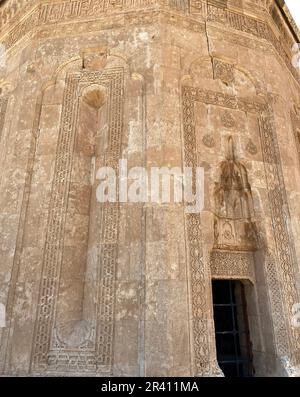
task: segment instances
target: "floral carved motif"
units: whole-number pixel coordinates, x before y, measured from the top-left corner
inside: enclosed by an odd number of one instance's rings
[[[202,141],[206,147],[211,148],[215,146],[215,140],[213,136],[209,134],[207,134],[203,136]]]
[[[251,154],[252,155],[256,155],[258,153],[258,149],[257,147],[251,139],[250,139],[247,144],[246,148],[247,152]]]
[[[215,250],[212,251],[210,260],[211,262],[211,276],[214,278],[226,278],[247,279],[254,280],[254,260],[253,253],[249,252],[236,252]]]
[[[220,60],[214,58],[213,63],[214,79],[220,79],[223,83],[228,84],[230,84],[234,82],[234,67],[233,65]]]
[[[300,348],[300,331],[288,325],[283,333],[282,321],[287,325],[292,317],[292,307],[299,299],[295,282],[296,257],[293,237],[290,232],[285,219],[290,215],[283,209],[288,207],[276,133],[274,125],[272,108],[268,105],[254,100],[240,99],[235,96],[211,91],[206,91],[200,88],[185,86],[183,90],[183,111],[185,163],[189,166],[197,166],[196,147],[194,103],[198,101],[205,104],[220,106],[229,110],[233,109],[256,114],[260,121],[260,137],[268,189],[269,202],[273,227],[273,232],[276,243],[276,257],[272,256],[277,265],[269,266],[266,261],[265,269],[270,295],[272,310],[281,315],[273,318],[275,337],[278,343],[278,350],[283,351],[291,358],[294,365],[300,362],[299,352]],[[206,332],[208,326],[206,320],[202,316],[203,308],[207,307],[207,276],[209,272],[202,258],[201,220],[194,213],[193,217],[187,214],[188,237],[191,279],[196,288],[191,290],[191,298],[193,310],[193,323],[195,359],[195,366],[199,372],[205,374],[211,370],[211,359],[209,348],[203,349],[203,344],[208,343]],[[271,282],[273,279],[280,280],[281,295],[282,299],[278,300],[278,284]],[[193,218],[197,217],[197,223]]]
[[[221,118],[222,125],[227,128],[234,128],[236,124],[235,120],[231,113],[228,111],[224,111],[226,112],[222,113]]]

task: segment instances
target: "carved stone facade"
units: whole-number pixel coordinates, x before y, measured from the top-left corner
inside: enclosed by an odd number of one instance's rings
[[[105,376],[219,376],[220,370],[217,359],[212,288],[212,280],[239,280],[245,287],[255,375],[300,376],[300,328],[293,325],[294,305],[300,302],[300,173],[300,77],[292,62],[292,46],[298,33],[288,14],[273,1],[221,0],[69,0],[43,1],[8,0],[0,4],[1,42],[6,48],[5,67],[0,70],[0,300],[6,310],[6,324],[0,331],[0,375],[50,376],[79,375]],[[97,169],[108,166],[118,170],[119,159],[127,159],[129,167],[204,167],[204,209],[199,213],[187,213],[185,205],[177,203],[100,203],[96,201]]]

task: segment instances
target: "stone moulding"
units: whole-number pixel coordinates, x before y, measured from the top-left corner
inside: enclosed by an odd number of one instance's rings
[[[78,87],[83,84],[100,84],[110,90],[110,130],[109,143],[106,155],[107,166],[117,167],[120,151],[122,123],[123,89],[124,70],[120,68],[106,70],[102,72],[85,72],[68,75],[64,96],[60,131],[58,140],[56,161],[51,196],[47,228],[47,236],[44,251],[43,265],[35,327],[31,365],[32,373],[55,372],[71,372],[98,374],[110,374],[112,367],[114,322],[115,276],[117,256],[119,208],[116,204],[105,204],[102,208],[102,228],[98,251],[99,270],[97,276],[97,291],[95,321],[95,329],[88,345],[75,348],[66,347],[57,340],[55,330],[55,317],[59,288],[59,277],[62,260],[62,242],[64,226],[65,211],[69,189],[69,178],[72,168],[73,149],[76,131],[77,104]]]
[[[80,21],[89,20],[106,15],[108,13],[133,12],[133,10],[140,9],[139,14],[143,11],[153,9],[153,11],[159,8],[178,12],[174,17],[175,21],[179,14],[184,12],[187,19],[185,24],[188,29],[191,16],[205,21],[224,24],[232,29],[244,32],[266,40],[272,44],[277,52],[283,59],[288,68],[296,80],[300,83],[300,77],[298,72],[293,66],[291,61],[292,55],[287,53],[285,48],[286,36],[281,33],[282,37],[277,38],[269,23],[233,10],[199,1],[188,2],[188,0],[170,0],[163,2],[156,0],[120,0],[116,2],[111,2],[108,0],[67,0],[57,2],[45,3],[38,5],[33,9],[19,22],[15,26],[2,36],[2,42],[8,50],[29,33],[40,27],[54,23],[59,23],[72,21],[80,19]],[[197,12],[193,15],[195,8]]]
[[[183,86],[182,91],[184,154],[185,165],[191,167],[200,166],[197,162],[195,122],[194,103],[198,102],[256,114],[260,122],[260,142],[262,150],[268,191],[268,198],[271,212],[273,233],[276,244],[276,259],[271,264],[266,260],[264,264],[272,311],[280,314],[272,319],[278,354],[289,356],[293,365],[299,365],[300,361],[299,353],[300,349],[300,330],[291,327],[292,307],[299,299],[295,282],[296,261],[294,241],[285,219],[290,217],[283,208],[288,208],[286,194],[276,133],[273,121],[273,111],[270,105],[252,100],[240,99],[235,96],[211,91],[207,91],[189,86]],[[203,260],[201,216],[197,214],[187,214],[187,226],[189,271],[191,283],[191,299],[193,322],[193,333],[194,365],[196,373],[203,375],[212,373],[214,360],[209,345],[209,325],[207,319],[207,314],[210,276],[209,262]],[[271,281],[280,280],[282,298],[283,302],[277,300],[279,284]],[[227,271],[218,268],[218,272]],[[285,326],[281,326],[284,320]],[[281,332],[284,328],[287,332]]]

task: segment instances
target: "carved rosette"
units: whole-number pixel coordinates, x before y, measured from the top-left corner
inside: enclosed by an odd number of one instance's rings
[[[235,127],[236,125],[235,119],[229,111],[226,111],[222,113],[221,118],[222,125],[226,128],[231,129]]]
[[[258,149],[257,147],[251,139],[250,138],[247,144],[246,149],[246,150],[249,154],[254,155],[256,155],[258,153]]]
[[[214,79],[219,79],[225,84],[230,84],[234,83],[234,65],[215,58],[213,60],[213,65]]]
[[[291,327],[292,309],[294,303],[299,301],[295,279],[296,260],[294,242],[287,225],[286,218],[290,216],[283,209],[288,208],[276,132],[274,127],[273,112],[270,106],[254,100],[242,99],[224,94],[187,86],[183,90],[183,114],[185,149],[185,163],[189,166],[195,166],[196,162],[195,157],[195,126],[194,103],[198,101],[205,104],[219,106],[228,110],[234,109],[258,115],[260,123],[260,139],[265,167],[268,190],[269,204],[272,219],[273,233],[276,243],[276,252],[272,257],[273,263],[269,262],[267,255],[264,265],[272,312],[279,314],[272,317],[275,338],[277,342],[276,348],[279,355],[285,352],[290,359],[293,366],[300,363],[299,353],[300,349],[300,330]],[[207,321],[203,316],[202,309],[207,303],[209,287],[207,282],[210,272],[202,258],[201,222],[199,218],[196,225],[188,214],[187,217],[187,228],[192,231],[194,227],[198,235],[188,233],[190,281],[196,283],[197,288],[191,290],[191,299],[193,310],[193,324],[194,352],[196,373],[204,375],[212,371],[214,359],[213,350],[209,346],[209,340],[205,337],[208,327]],[[248,260],[237,260],[239,272],[248,275],[253,273],[247,270],[251,252],[244,251]],[[230,229],[224,238],[232,238]],[[220,269],[214,269],[215,273],[219,273]],[[197,291],[202,291],[201,296]],[[219,232],[215,230],[216,236]],[[203,349],[207,344],[208,348]]]

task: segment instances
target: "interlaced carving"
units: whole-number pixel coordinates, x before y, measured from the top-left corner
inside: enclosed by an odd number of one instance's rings
[[[268,261],[265,265],[272,308],[279,315],[273,319],[275,336],[280,344],[279,351],[288,353],[294,363],[299,362],[300,340],[300,332],[296,328],[292,328],[290,323],[292,306],[299,300],[295,283],[296,259],[293,239],[286,221],[291,217],[287,211],[288,206],[276,133],[273,121],[273,114],[271,106],[263,103],[211,91],[207,91],[197,88],[186,86],[183,90],[183,119],[185,146],[185,160],[186,164],[193,167],[197,165],[195,150],[196,146],[194,105],[196,101],[229,109],[236,109],[257,114],[260,121],[260,138],[263,156],[273,228],[277,251],[276,266],[271,266]],[[204,372],[209,370],[208,365],[210,361],[209,348],[203,348],[203,342],[206,347],[207,340],[205,316],[201,318],[203,309],[207,303],[207,288],[205,274],[209,277],[209,273],[202,260],[201,231],[201,223],[197,216],[187,215],[187,227],[189,240],[189,255],[191,278],[195,280],[196,287],[192,285],[192,296],[195,361],[196,368]],[[281,290],[282,304],[277,298],[279,285]],[[278,316],[284,319],[284,328],[282,322]],[[280,280],[279,284],[274,280]]]
[[[208,304],[207,298],[208,294],[209,283],[208,271],[205,267],[203,260],[202,243],[201,219],[200,214],[187,214],[187,230],[189,245],[189,262],[192,293],[193,336],[194,340],[194,361],[195,369],[197,374],[204,374],[210,372],[210,363],[208,326],[205,314],[207,310]],[[183,94],[184,139],[184,144],[185,166],[192,167],[197,167],[196,142],[194,119],[194,104],[191,100],[188,90],[184,89]]]
[[[252,252],[239,252],[219,250],[214,250],[211,254],[211,275],[213,278],[244,279],[248,279],[254,281],[254,258]]]
[[[114,204],[104,205],[102,209],[102,230],[99,242],[97,285],[96,326],[94,342],[80,349],[65,349],[55,337],[54,327],[56,306],[59,286],[59,279],[62,257],[64,227],[72,164],[76,127],[79,85],[89,83],[98,83],[107,88],[110,93],[110,100],[109,141],[106,156],[108,165],[117,168],[120,149],[122,122],[123,74],[123,70],[118,68],[99,72],[85,72],[69,75],[67,79],[63,102],[62,116],[58,142],[47,229],[46,241],[44,250],[43,269],[38,303],[38,307],[32,357],[32,370],[38,372],[47,370],[56,371],[70,371],[100,373],[110,372],[112,363],[114,310],[116,255],[118,234],[118,206]]]
[[[277,52],[296,79],[300,80],[297,69],[293,67],[291,60],[291,54],[286,51],[286,48],[290,48],[290,36],[282,32],[285,28],[281,29],[281,36],[279,40],[267,22],[236,12],[225,7],[225,2],[220,0],[211,1],[197,0],[169,0],[165,2],[158,0],[121,0],[117,1],[105,0],[63,0],[60,2],[44,2],[38,6],[23,20],[16,25],[1,41],[8,49],[25,36],[27,33],[40,25],[63,22],[72,20],[104,16],[109,12],[111,13],[123,11],[135,11],[140,8],[143,9],[154,9],[158,6],[182,11],[187,14],[195,12],[208,21],[217,22],[239,31],[245,32],[266,40],[272,43]],[[7,17],[3,17],[2,24],[11,19],[10,14],[15,14],[15,8],[21,9],[18,4],[18,7],[8,7],[3,10],[3,13],[7,13]],[[198,23],[193,20],[185,18],[184,27],[196,30],[195,25],[201,25],[202,22]],[[141,11],[138,15],[132,16],[136,23],[142,22]],[[181,21],[181,17],[178,15],[171,18],[170,22],[176,23]],[[155,11],[152,15],[145,15],[145,18],[149,21],[155,17]],[[19,4],[25,4],[25,0],[13,0]],[[32,8],[35,4],[30,1]]]
[[[215,58],[213,60],[213,65],[214,79],[220,79],[223,83],[228,84],[230,84],[234,82],[234,66],[231,64],[225,62]]]

